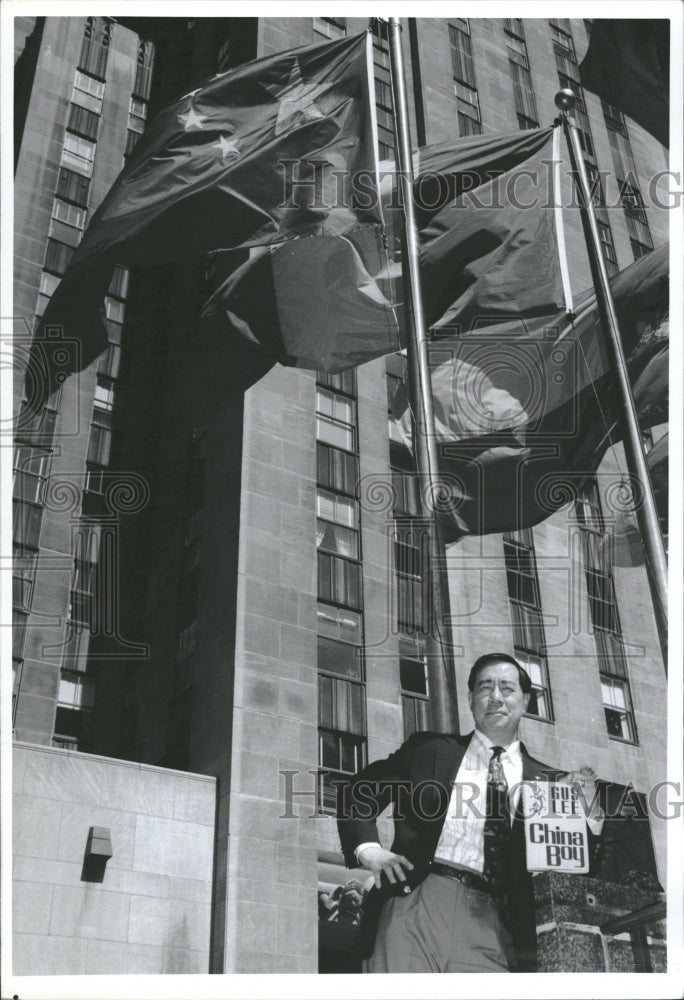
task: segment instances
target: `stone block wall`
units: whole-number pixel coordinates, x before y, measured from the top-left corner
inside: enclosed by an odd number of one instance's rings
[[[106,758],[28,744],[14,745],[13,791],[14,850],[13,903],[13,975],[56,975],[208,972],[214,845],[215,779]],[[89,872],[84,860],[89,831],[95,825],[110,831],[113,854],[98,874]]]

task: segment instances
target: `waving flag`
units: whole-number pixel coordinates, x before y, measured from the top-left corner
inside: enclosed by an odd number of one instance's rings
[[[484,534],[518,529],[539,523],[568,501],[585,478],[596,470],[609,444],[621,436],[595,297],[587,293],[581,298],[573,321],[563,314],[529,321],[514,321],[433,342],[429,348],[440,478],[451,497],[450,509],[443,517],[445,539],[450,542],[467,533]],[[640,356],[655,328],[664,333],[662,319],[667,310],[668,246],[663,246],[613,278],[612,289],[622,326],[623,345],[628,361]],[[409,412],[401,385],[392,406],[407,447],[411,445]],[[661,411],[645,408],[643,427],[659,421]],[[666,384],[660,396],[666,399]]]
[[[83,364],[87,364],[106,347],[106,333],[98,315],[115,264],[152,266],[190,259],[217,249],[271,245],[305,235],[337,235],[380,220],[376,198],[368,207],[359,207],[353,191],[360,175],[367,185],[375,179],[376,164],[373,139],[373,109],[368,70],[368,37],[366,33],[320,45],[312,45],[260,59],[216,76],[163,111],[149,127],[92,220],[44,316],[41,326],[62,325],[69,336],[81,339]]]
[[[418,221],[426,321],[442,331],[503,321],[512,317],[554,316],[564,303],[560,268],[551,170],[554,128],[502,135],[472,136],[416,151],[414,199]],[[404,343],[402,268],[398,252],[402,221],[393,162],[380,164],[382,208],[387,227],[387,250],[379,241],[379,234],[366,229],[339,236],[296,240],[258,254],[231,274],[231,260],[216,260],[211,279],[212,290],[202,314],[230,335],[236,334],[276,361],[335,372],[397,349]]]
[[[669,145],[669,21],[662,19],[615,19],[595,19],[592,24],[589,48],[579,68],[582,85],[633,119],[665,146]]]

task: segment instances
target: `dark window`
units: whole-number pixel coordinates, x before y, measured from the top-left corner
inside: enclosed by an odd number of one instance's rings
[[[70,107],[70,113],[67,128],[72,132],[91,140],[95,141],[97,138],[100,120],[100,115],[73,103]]]
[[[13,503],[13,540],[16,545],[31,549],[37,549],[39,544],[43,507],[36,504],[15,499]]]
[[[48,238],[44,266],[45,270],[59,276],[64,274],[71,258],[74,252],[74,248],[53,238]]]
[[[86,208],[88,204],[88,200],[90,183],[90,179],[62,166],[59,171],[57,194],[60,198],[73,203],[81,207]]]
[[[333,446],[317,442],[317,473],[319,485],[350,496],[355,496],[359,478],[358,457]]]
[[[453,78],[471,88],[476,88],[476,82],[471,42],[468,21],[459,18],[458,24],[449,24],[449,36],[450,40]]]
[[[99,79],[104,79],[106,71],[112,25],[109,21],[98,17],[90,17],[86,19],[78,69]]]
[[[318,596],[323,601],[357,609],[362,608],[361,577],[361,568],[359,564],[348,559],[330,555],[319,550],[318,555]]]
[[[363,647],[339,641],[320,635],[318,639],[318,670],[360,680],[363,678]]]
[[[150,97],[153,67],[154,67],[155,49],[154,44],[150,41],[141,41],[138,48],[135,83],[134,82],[133,94],[137,97],[142,99],[148,101]]]

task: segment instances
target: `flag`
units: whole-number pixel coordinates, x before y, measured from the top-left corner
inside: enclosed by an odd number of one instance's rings
[[[553,158],[554,127],[510,134],[470,136],[464,140],[422,150],[413,194],[417,203],[422,283],[428,324],[442,331],[486,326],[513,318],[552,315],[565,306],[554,209]]]
[[[216,76],[184,96],[162,112],[148,128],[92,220],[42,319],[39,332],[60,324],[68,337],[80,339],[83,367],[106,347],[106,333],[98,314],[110,280],[113,264],[155,266],[184,261],[218,249],[269,245],[309,234],[338,235],[354,228],[379,224],[377,198],[359,206],[355,194],[360,177],[371,186],[377,168],[373,139],[373,107],[368,74],[368,37],[366,33],[320,45],[312,45],[262,58]]]
[[[533,526],[573,498],[582,482],[596,470],[609,444],[620,439],[619,415],[614,399],[606,352],[594,294],[586,293],[579,300],[575,316],[510,321],[462,335],[434,340],[429,349],[440,479],[449,499],[440,515],[446,542],[467,533],[484,534]],[[653,328],[647,321],[666,312],[668,247],[662,247],[619,274],[611,283],[618,315],[624,317],[623,346],[628,359],[639,355]],[[406,444],[412,446],[408,403],[400,387],[392,406]],[[653,417],[646,414],[645,427]]]
[[[511,316],[555,315],[563,303],[550,171],[554,129],[550,128],[504,135],[472,136],[417,151],[414,158],[415,181],[413,191],[420,241],[420,262],[427,322],[447,325],[502,321]],[[394,162],[380,164],[382,210],[387,226],[387,249],[377,233],[364,230],[344,235],[297,240],[255,256],[231,275],[231,259],[216,262],[210,295],[202,314],[215,323],[223,323],[227,336],[237,334],[276,360],[332,373],[396,350],[405,343],[402,274],[398,251],[401,241],[402,217]]]
[[[633,119],[665,146],[669,145],[669,21],[664,19],[617,19],[593,20],[589,48],[579,68],[581,84]]]
[[[222,270],[231,265],[219,254],[211,280],[216,287],[205,304],[202,318],[238,335],[262,354],[280,363],[333,373],[400,349],[399,320],[393,304],[367,268],[378,270],[386,258],[382,235],[369,227],[351,232],[346,236],[322,236],[291,241],[284,245],[264,250],[225,277]]]

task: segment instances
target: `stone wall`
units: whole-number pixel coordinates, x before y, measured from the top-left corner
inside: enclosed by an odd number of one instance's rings
[[[55,975],[208,972],[214,843],[215,779],[36,745],[17,744],[14,749],[13,792],[14,799],[13,968],[14,975]],[[113,854],[98,875],[89,872],[84,860],[89,831],[93,825],[109,829]]]

